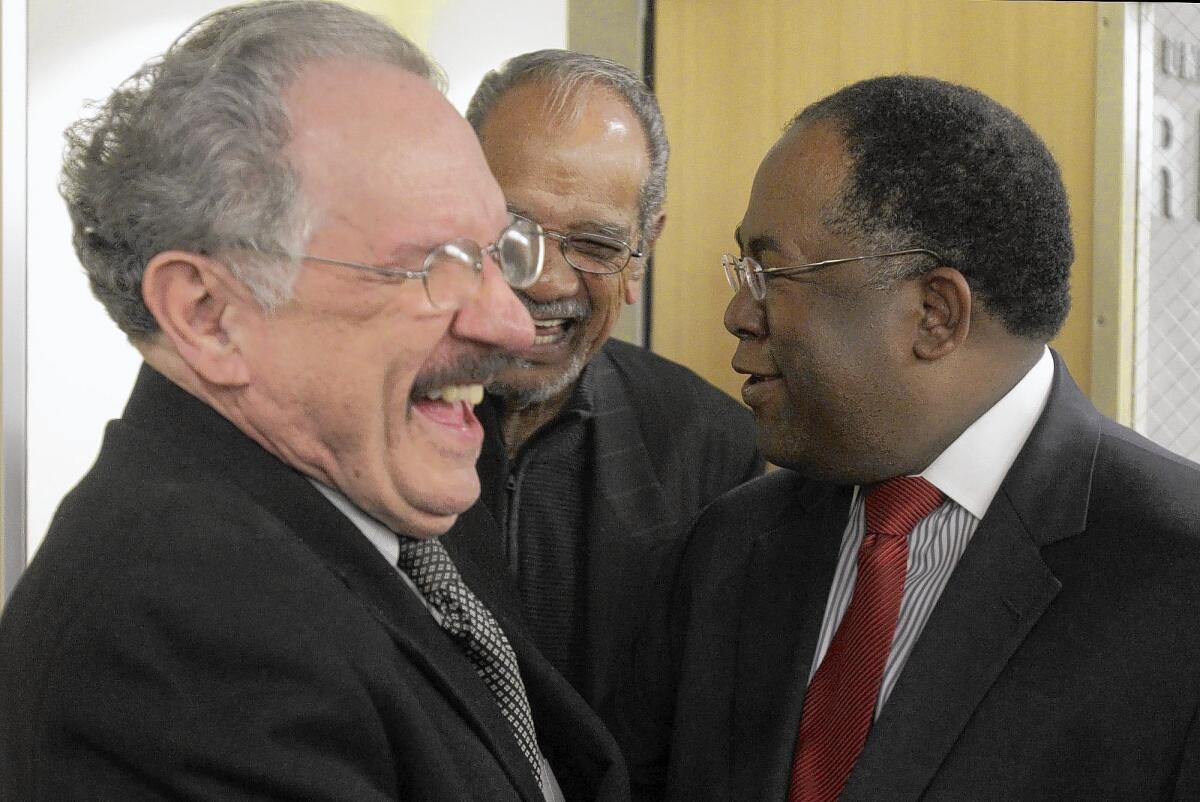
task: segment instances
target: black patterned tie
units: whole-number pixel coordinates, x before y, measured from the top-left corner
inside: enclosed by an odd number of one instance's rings
[[[528,761],[538,786],[542,787],[540,759],[532,715],[514,651],[505,634],[490,612],[465,584],[452,560],[438,539],[415,539],[401,536],[398,567],[410,577],[427,602],[441,617],[440,624],[464,652],[485,684],[495,697],[501,712],[512,728],[518,744]]]

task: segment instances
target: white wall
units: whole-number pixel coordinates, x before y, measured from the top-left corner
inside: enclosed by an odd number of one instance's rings
[[[567,47],[567,0],[454,0],[436,4],[426,49],[444,68],[449,78],[448,99],[462,112],[485,73],[509,57],[538,49]]]
[[[69,221],[57,188],[63,144],[61,131],[82,114],[84,99],[106,97],[112,88],[150,57],[164,50],[189,23],[226,2],[201,0],[29,0],[28,9],[28,221],[27,540],[29,557],[37,550],[57,503],[95,460],[105,422],[121,413],[140,360],[92,296],[71,246]],[[544,47],[566,47],[567,0],[440,0],[420,4],[431,15],[426,46],[450,76],[449,97],[461,111],[483,73],[511,55]]]
[[[91,293],[70,242],[70,222],[57,189],[63,146],[62,130],[83,114],[85,99],[103,98],[148,57],[164,50],[191,21],[223,4],[214,0],[93,0],[87,4],[65,0],[35,0],[28,5],[27,340],[27,553],[31,558],[60,499],[94,461],[106,421],[120,414],[140,360]]]

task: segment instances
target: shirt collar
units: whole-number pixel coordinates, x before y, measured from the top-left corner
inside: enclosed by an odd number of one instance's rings
[[[1053,361],[1048,348],[1043,348],[1043,353],[1037,362],[1013,388],[972,424],[920,474],[947,496],[980,520],[985,514],[1000,486],[1040,416],[1048,399],[1053,379]]]
[[[399,540],[397,534],[376,519],[368,515],[341,493],[311,478],[308,480],[341,512],[348,518],[377,549],[391,565],[396,566],[399,558]]]

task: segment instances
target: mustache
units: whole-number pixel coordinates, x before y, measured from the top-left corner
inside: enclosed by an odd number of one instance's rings
[[[511,364],[510,355],[499,349],[482,350],[463,356],[451,364],[434,367],[419,373],[414,380],[410,396],[418,399],[431,390],[447,385],[476,384],[488,384],[496,373]]]
[[[590,317],[592,311],[590,301],[586,296],[575,298],[566,298],[545,302],[536,302],[518,291],[517,296],[532,317],[539,318],[558,318],[582,320]]]

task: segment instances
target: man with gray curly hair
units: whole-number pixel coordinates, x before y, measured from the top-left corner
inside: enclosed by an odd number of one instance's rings
[[[331,2],[276,0],[224,9],[201,20],[70,130],[62,188],[73,221],[75,246],[95,294],[146,361],[123,416],[109,425],[97,464],[67,497],[0,621],[0,793],[4,800],[116,799],[499,800],[621,799],[628,795],[624,769],[611,738],[583,702],[501,612],[490,576],[443,549],[439,537],[476,501],[482,429],[472,410],[509,353],[532,345],[533,323],[511,290],[537,281],[544,242],[536,224],[511,218],[470,128],[440,94],[440,71],[415,46],[375,18]]]
[[[755,449],[752,419],[746,409],[687,369],[645,350],[608,337],[625,304],[637,299],[653,246],[663,229],[668,144],[655,95],[631,70],[604,58],[562,50],[544,50],[517,56],[484,78],[466,112],[513,214],[540,223],[548,237],[545,267],[539,281],[517,293],[534,319],[538,337],[499,371],[479,412],[486,434],[480,465],[483,502],[498,522],[503,536],[488,545],[518,591],[523,619],[544,654],[595,707],[602,708],[656,574],[699,509],[726,490],[760,473],[765,465]],[[453,532],[450,540],[482,537],[484,529]]]

